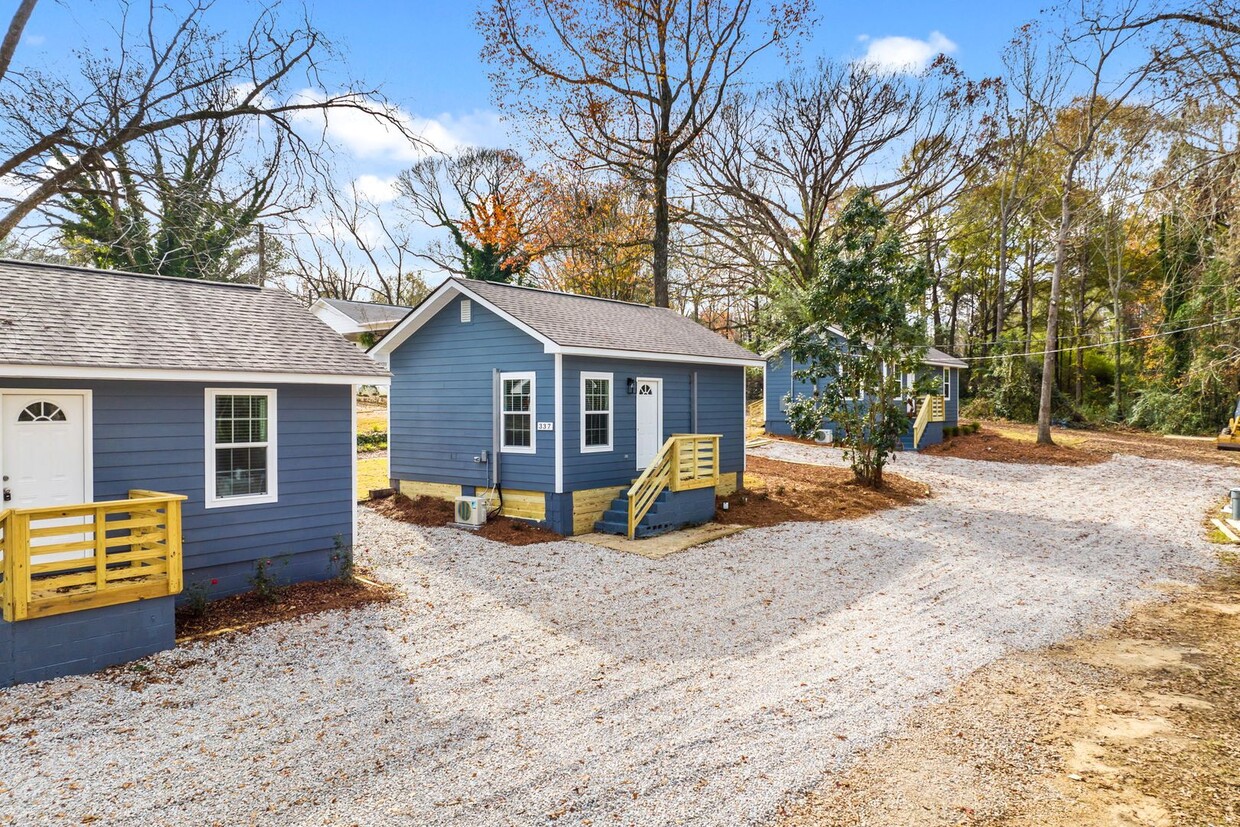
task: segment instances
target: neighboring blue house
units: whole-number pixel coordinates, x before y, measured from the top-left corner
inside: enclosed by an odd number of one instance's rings
[[[969,367],[967,363],[935,348],[928,348],[916,380],[933,378],[939,391],[917,399],[917,416],[902,440],[903,450],[917,450],[943,441],[943,428],[958,425],[959,389],[960,371]],[[785,346],[781,345],[763,354],[765,360],[765,429],[768,434],[791,435],[792,430],[786,414],[786,398],[791,394],[792,398],[813,395],[814,384],[796,379],[795,372],[809,366],[803,363],[794,363]],[[906,374],[901,383],[904,389],[912,388],[915,377]],[[842,344],[847,337],[840,331],[831,327],[830,334]],[[824,422],[821,427],[828,432],[834,432],[834,423]],[[823,434],[823,438],[835,435]]]
[[[715,492],[730,493],[743,484],[745,426],[745,366],[762,366],[761,358],[670,309],[481,281],[447,280],[370,351],[392,371],[389,448],[392,485],[408,496],[476,496],[505,515],[526,519],[566,535],[598,530],[643,536],[712,518]]]
[[[202,588],[213,598],[250,589],[257,559],[271,559],[270,576],[283,582],[329,578],[334,548],[352,543],[356,503],[354,385],[386,382],[386,372],[281,290],[0,260],[0,464],[5,482],[0,515],[4,559],[0,632],[0,685],[90,671],[173,645],[173,603],[183,587]]]

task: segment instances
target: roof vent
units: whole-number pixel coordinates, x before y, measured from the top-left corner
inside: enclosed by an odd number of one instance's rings
[[[462,323],[469,323],[471,320],[472,305],[470,299],[462,299],[460,303],[460,319]]]

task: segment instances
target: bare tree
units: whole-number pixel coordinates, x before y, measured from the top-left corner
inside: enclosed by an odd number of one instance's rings
[[[400,175],[396,185],[401,207],[427,228],[447,232],[449,243],[438,240],[416,254],[437,269],[470,278],[519,282],[548,247],[547,183],[527,166],[519,154],[510,150],[470,147],[449,155],[431,155]]]
[[[688,186],[695,196],[693,222],[743,259],[751,257],[754,238],[763,240],[779,272],[786,274],[794,289],[815,283],[821,250],[830,233],[834,214],[847,192],[863,186],[873,191],[885,210],[898,206],[897,220],[905,227],[924,223],[925,211],[942,209],[963,182],[984,143],[978,117],[993,82],[974,84],[965,80],[945,57],[924,73],[913,75],[885,71],[860,63],[818,62],[812,70],[796,69],[789,78],[755,94],[735,93],[704,135],[692,155],[692,178]]]
[[[584,0],[578,3],[555,0],[496,0],[477,17],[486,42],[482,55],[495,66],[492,77],[500,104],[527,116],[537,134],[559,126],[574,151],[649,189],[653,212],[652,271],[655,304],[669,304],[668,278],[671,225],[670,188],[674,166],[693,145],[723,106],[728,91],[756,54],[795,37],[808,17],[809,0],[777,0],[767,20],[759,21],[752,0]]]
[[[53,198],[71,190],[84,176],[102,171],[121,148],[194,123],[220,123],[240,119],[284,137],[286,151],[294,154],[299,165],[315,167],[322,145],[304,136],[307,118],[343,109],[359,110],[406,134],[407,127],[373,90],[347,85],[344,92],[303,94],[303,88],[323,89],[318,70],[333,57],[332,45],[304,18],[289,27],[283,23],[279,2],[261,8],[249,31],[235,40],[210,25],[211,0],[191,0],[171,6],[151,4],[138,13],[128,0],[119,0],[120,20],[112,29],[110,47],[78,52],[76,68],[11,67],[0,82],[0,176],[17,180],[19,194],[0,203],[0,239]]]
[[[409,226],[387,214],[378,204],[363,195],[353,185],[346,192],[326,187],[327,214],[312,220],[299,218],[285,243],[288,255],[280,275],[296,284],[296,290],[312,300],[321,297],[380,302],[397,305],[415,305],[430,292],[416,264],[415,243]]]

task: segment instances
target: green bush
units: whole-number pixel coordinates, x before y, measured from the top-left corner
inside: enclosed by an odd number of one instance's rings
[[[386,450],[388,446],[388,434],[384,431],[370,431],[368,432],[362,432],[357,434],[357,447],[358,451]]]
[[[953,438],[959,435],[959,428],[956,426],[945,426],[943,430],[944,436],[946,438]]]
[[[819,397],[809,396],[798,396],[793,400],[791,393],[784,397],[787,417],[793,434],[804,439],[812,439],[821,427],[824,413],[822,403]]]
[[[967,426],[970,434],[975,434],[979,432],[981,428],[981,423],[974,421],[976,422],[972,422]]]

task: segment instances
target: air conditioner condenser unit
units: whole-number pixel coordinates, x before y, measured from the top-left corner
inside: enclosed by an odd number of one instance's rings
[[[457,525],[476,527],[485,524],[487,515],[486,498],[471,496],[462,496],[455,499],[455,521]]]

